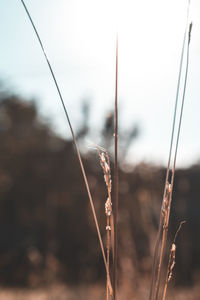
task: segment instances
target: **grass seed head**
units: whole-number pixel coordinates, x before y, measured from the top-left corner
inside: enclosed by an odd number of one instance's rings
[[[168,282],[169,282],[172,276],[173,269],[175,265],[175,258],[176,246],[174,242],[171,247],[170,258],[170,262],[168,270]]]
[[[107,198],[107,200],[105,204],[105,212],[106,216],[109,216],[107,217],[111,216],[112,212],[112,204],[109,198]]]

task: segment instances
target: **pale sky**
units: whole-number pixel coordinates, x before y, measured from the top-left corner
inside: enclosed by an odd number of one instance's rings
[[[114,101],[115,57],[115,38],[117,29],[119,33],[119,88],[120,126],[127,129],[134,123],[138,123],[141,129],[141,135],[130,151],[129,157],[132,162],[149,161],[166,165],[168,156],[171,127],[176,90],[179,64],[187,10],[187,0],[118,0],[118,10],[115,9],[114,0],[27,0],[26,3],[39,32],[57,77],[73,125],[77,129],[81,121],[80,106],[82,99],[89,98],[91,105],[91,126],[96,129],[97,136],[93,143],[97,142],[105,113],[112,108]],[[22,6],[20,0],[0,0],[0,77],[8,87],[25,97],[36,98],[38,107],[42,115],[49,118],[54,129],[67,138],[70,134],[58,96],[33,30]],[[197,132],[200,127],[200,108],[200,4],[199,0],[191,0],[191,11],[190,18],[193,22],[193,26],[190,56],[190,62],[183,120],[178,157],[178,166],[186,166],[195,162],[200,159],[200,139]]]

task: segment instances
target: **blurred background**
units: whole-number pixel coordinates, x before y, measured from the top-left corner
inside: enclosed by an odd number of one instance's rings
[[[115,78],[115,40],[117,29],[119,33],[119,156],[120,160],[119,273],[120,299],[147,299],[150,281],[152,258],[164,185],[179,64],[187,10],[187,1],[177,0],[160,1],[156,0],[127,1],[116,1],[66,0],[52,1],[26,0],[27,5],[38,29],[58,80],[81,150],[103,236],[105,237],[105,221],[104,206],[106,198],[106,190],[98,156],[93,146],[97,144],[108,149],[112,165],[113,151],[113,113]],[[67,123],[54,86],[37,41],[20,1],[14,0],[1,0],[0,9],[0,167],[0,299],[89,299],[104,298],[105,272],[89,203]],[[197,137],[200,106],[199,102],[200,90],[198,82],[200,74],[200,41],[199,37],[200,23],[200,4],[194,0],[191,3],[190,19],[194,23],[192,35],[188,81],[185,108],[178,155],[171,217],[170,222],[168,250],[181,220],[186,221],[177,241],[176,265],[169,292],[170,299],[199,299],[200,256],[200,242],[198,238],[200,206],[199,202],[200,150],[200,141]]]

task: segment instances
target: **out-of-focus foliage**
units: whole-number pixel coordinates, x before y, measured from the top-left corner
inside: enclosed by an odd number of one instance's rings
[[[1,100],[0,107],[0,195],[1,199],[0,204],[0,280],[5,283],[16,284],[24,284],[37,280],[62,277],[71,281],[81,276],[80,270],[86,272],[85,267],[93,272],[99,260],[94,260],[96,246],[90,244],[90,239],[94,234],[87,217],[88,204],[78,164],[75,157],[71,141],[65,141],[53,134],[38,118],[34,104],[21,102],[14,96],[7,99]],[[94,276],[98,277],[100,271],[96,271]]]
[[[0,100],[0,283],[12,285],[34,285],[55,281],[66,281],[70,283],[76,283],[87,281],[96,282],[106,276],[87,196],[76,155],[71,141],[65,140],[53,133],[47,125],[39,119],[34,103],[21,101],[17,96],[7,96],[3,93]],[[165,173],[165,169],[142,164],[134,168],[127,167],[126,171],[120,171],[119,259],[120,279],[121,285],[136,285],[141,276],[149,276],[151,271],[152,251],[156,233]],[[199,254],[200,242],[198,238],[199,218],[199,203],[200,187],[199,183],[200,167],[196,166],[186,170],[181,170],[177,172],[170,231],[172,238],[179,223],[183,219],[187,221],[177,241],[177,262],[175,271],[177,282],[184,283],[191,283],[195,271],[199,270],[200,264]],[[105,224],[104,205],[106,198],[106,191],[97,154],[84,154],[84,161],[102,232],[105,237]],[[112,134],[112,121],[110,116],[110,126],[106,120],[102,140],[106,146],[109,142],[109,138]],[[84,125],[77,135],[80,142],[88,132],[87,118],[89,109],[85,106],[85,117]],[[138,132],[136,127],[126,136],[130,139],[136,137]],[[129,141],[122,137],[123,142],[127,149]]]

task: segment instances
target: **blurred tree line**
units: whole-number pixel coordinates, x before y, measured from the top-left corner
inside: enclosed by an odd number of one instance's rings
[[[80,169],[71,140],[65,140],[53,132],[39,117],[34,103],[25,101],[16,96],[1,92],[0,97],[0,284],[9,285],[21,285],[34,286],[56,281],[63,281],[73,285],[82,282],[95,282],[104,278],[105,272],[90,207]],[[150,276],[153,250],[157,228],[165,176],[165,169],[144,164],[133,167],[129,166],[120,171],[119,261],[120,283],[136,287],[141,276]],[[200,188],[199,182],[200,172],[200,166],[196,165],[188,169],[178,170],[176,174],[174,199],[170,224],[170,235],[171,241],[181,220],[187,221],[177,240],[177,249],[175,273],[175,278],[176,283],[191,284],[199,273],[200,265],[200,241],[198,237],[200,200],[199,202]],[[87,152],[83,158],[103,236],[105,236],[105,224],[104,205],[106,198],[106,191],[97,153]],[[109,114],[105,119],[104,127],[102,131],[102,145],[110,150],[113,131],[113,115]],[[134,125],[131,130],[121,135],[122,145],[121,156],[124,157],[131,141],[135,139],[139,131]],[[84,104],[84,116],[83,123],[77,135],[80,146],[89,130],[88,126],[89,108]]]

